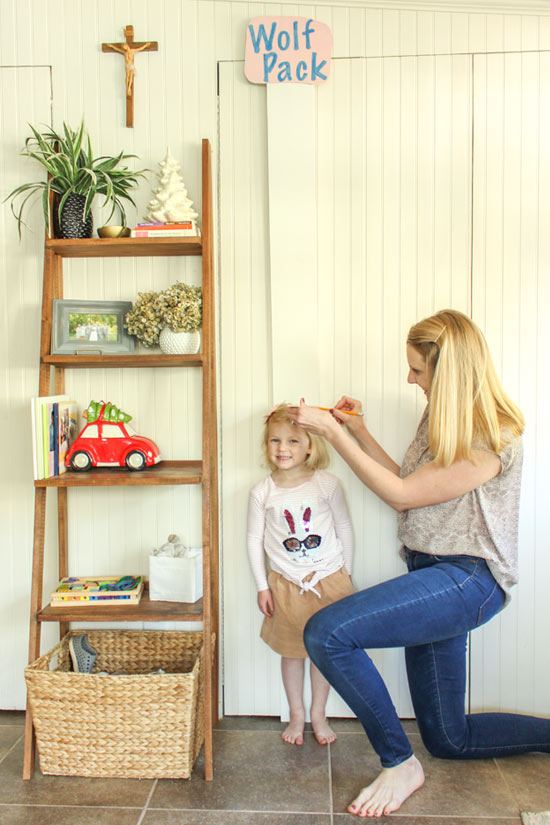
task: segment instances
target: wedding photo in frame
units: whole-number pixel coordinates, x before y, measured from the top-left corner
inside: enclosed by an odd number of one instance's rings
[[[124,301],[88,301],[55,299],[53,303],[52,336],[51,354],[100,354],[104,355],[115,354],[129,354],[134,351],[135,341],[124,329],[124,316],[132,309],[132,303]]]

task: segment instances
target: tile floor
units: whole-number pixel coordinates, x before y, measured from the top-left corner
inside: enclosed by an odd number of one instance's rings
[[[358,822],[344,811],[360,784],[377,774],[378,761],[355,720],[334,720],[339,739],[331,747],[319,747],[310,731],[301,748],[284,745],[280,738],[281,724],[274,718],[233,717],[222,720],[214,733],[215,779],[211,784],[204,781],[201,755],[190,780],[124,780],[42,776],[38,769],[31,782],[21,780],[24,714],[0,711],[0,825],[196,825],[340,825]],[[427,783],[396,814],[376,821],[405,825],[520,825],[520,810],[540,811],[550,809],[550,756],[542,754],[467,762],[450,762],[431,758],[424,749],[413,721],[405,723],[427,776]]]

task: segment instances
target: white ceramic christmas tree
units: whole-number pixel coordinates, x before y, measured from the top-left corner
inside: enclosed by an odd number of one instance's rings
[[[159,176],[159,186],[153,190],[154,197],[150,200],[145,220],[152,223],[161,222],[170,222],[195,221],[199,215],[193,208],[193,202],[187,195],[187,190],[179,171],[180,165],[168,149],[165,159],[159,165],[160,169]]]

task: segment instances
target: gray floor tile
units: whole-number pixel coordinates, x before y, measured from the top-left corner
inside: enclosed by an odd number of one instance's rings
[[[334,718],[329,721],[336,733],[341,732],[364,734],[363,729],[359,721],[355,718]],[[405,731],[409,735],[419,735],[417,723],[414,719],[408,719],[406,720],[401,720]]]
[[[363,729],[359,721],[355,718],[331,718],[330,723],[333,729],[336,733],[343,732],[362,734],[364,735]]]
[[[23,744],[21,740],[0,764],[0,803],[55,806],[62,800],[64,805],[73,806],[134,807],[142,809],[154,784],[154,780],[88,778],[47,776],[40,773],[37,759],[37,769],[32,780],[25,781],[21,778],[23,759]]]
[[[278,731],[283,729],[283,725],[278,717],[265,717],[234,716],[230,717],[222,717],[216,726],[216,730],[225,731],[223,730],[240,731]]]
[[[459,817],[445,817],[431,816],[427,817],[414,815],[409,816],[399,811],[389,816],[383,816],[375,819],[375,823],[393,823],[393,825],[521,825],[521,819],[519,815],[513,818],[503,818],[499,816],[494,818],[478,817],[477,816],[473,819],[470,815],[465,818]],[[333,820],[333,825],[352,825],[357,821],[348,815],[340,814],[335,814]],[[359,823],[373,821],[368,819],[357,819]]]
[[[2,725],[0,728],[0,763],[19,739],[20,740],[24,734],[24,729],[20,726],[14,726]]]
[[[247,811],[213,811],[209,810],[201,811],[168,811],[148,810],[141,825],[331,825],[331,819],[330,814],[302,814]]]
[[[0,820],[3,825],[137,825],[141,811],[120,809],[106,809],[74,807],[52,807],[20,805],[22,806],[0,806]]]
[[[5,725],[17,725],[24,726],[25,722],[25,713],[20,711],[0,711],[0,726]]]
[[[236,716],[234,717],[225,717],[219,721],[216,727],[216,731],[253,731],[257,732],[270,731],[277,731],[282,734],[283,731],[288,723],[281,722],[280,717],[262,717]],[[312,732],[312,726],[309,722],[305,724],[305,731]],[[330,719],[330,724],[334,726],[339,720]],[[341,720],[344,721],[354,722],[357,726],[356,720]],[[360,724],[358,730],[362,731]]]
[[[550,810],[550,754],[534,753],[519,756],[496,760],[498,765],[516,800],[520,810],[536,812]]]
[[[415,746],[415,752],[422,764],[426,775],[426,784],[404,803],[398,814],[405,816],[502,817],[515,819],[519,813],[517,805],[493,760],[457,761],[435,759],[426,752],[419,741]],[[343,733],[331,748],[334,813],[345,813],[347,806],[363,786],[376,777],[380,769],[379,761],[366,739]]]
[[[309,812],[330,813],[328,761],[328,749],[317,744],[312,734],[306,734],[303,746],[297,747],[283,743],[278,732],[266,732],[261,736],[249,731],[214,731],[214,782],[204,782],[202,754],[189,781],[160,780],[149,803],[152,808],[246,811],[271,811],[301,813]]]

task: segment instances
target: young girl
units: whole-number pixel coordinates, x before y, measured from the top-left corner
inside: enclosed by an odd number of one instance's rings
[[[304,660],[308,657],[301,637],[308,618],[323,607],[354,592],[351,581],[352,529],[342,489],[338,480],[324,469],[330,461],[323,439],[307,433],[296,425],[289,414],[288,405],[282,403],[266,416],[263,443],[264,454],[271,473],[251,489],[248,513],[248,555],[258,591],[258,606],[264,617],[260,637],[282,657],[282,676],[290,710],[290,722],[282,735],[283,741],[302,746],[305,717],[303,700]],[[311,662],[310,669],[312,694],[311,721],[316,740],[324,746],[337,738],[324,717],[330,685]],[[270,571],[266,578],[265,554],[269,557]]]

